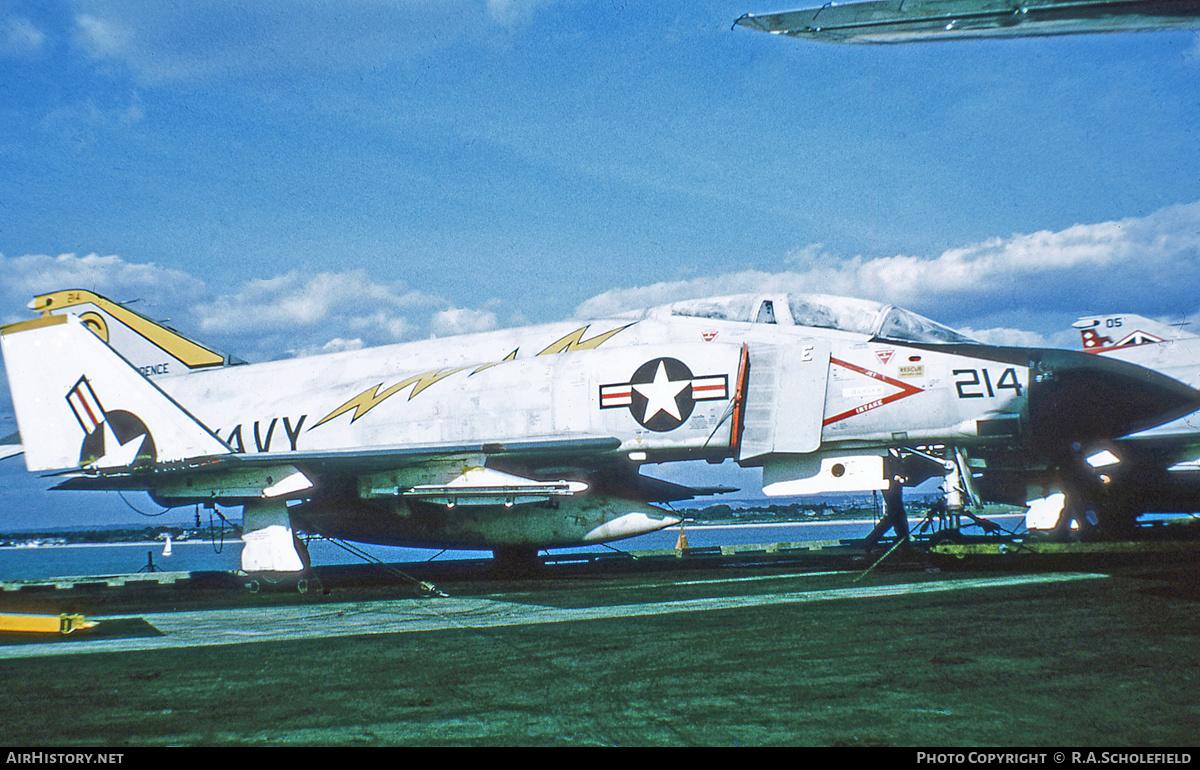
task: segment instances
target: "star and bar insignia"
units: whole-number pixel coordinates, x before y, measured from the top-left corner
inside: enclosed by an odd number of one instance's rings
[[[637,422],[652,431],[663,432],[677,428],[689,418],[697,401],[724,400],[728,398],[728,374],[695,376],[683,362],[673,358],[657,358],[642,364],[627,382],[600,385],[600,409],[606,409],[627,407]]]

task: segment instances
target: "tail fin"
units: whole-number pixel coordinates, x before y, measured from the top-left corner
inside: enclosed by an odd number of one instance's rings
[[[1123,314],[1115,315],[1085,316],[1073,323],[1072,326],[1080,330],[1082,347],[1085,351],[1098,353],[1117,348],[1124,348],[1197,336],[1183,331],[1180,326],[1173,326],[1137,315]]]
[[[144,375],[152,377],[167,374],[180,374],[195,370],[235,363],[222,354],[185,337],[175,330],[148,319],[127,308],[86,290],[64,290],[35,297],[29,308],[52,314],[74,313],[94,332]]]
[[[132,467],[218,454],[230,454],[230,448],[85,327],[85,322],[76,316],[46,315],[0,328],[0,342],[28,470],[35,471],[87,468],[99,469]]]

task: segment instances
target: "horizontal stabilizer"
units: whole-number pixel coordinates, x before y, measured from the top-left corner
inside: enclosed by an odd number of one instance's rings
[[[0,440],[0,459],[14,456],[24,453],[24,448],[21,443],[20,435],[18,431]]]

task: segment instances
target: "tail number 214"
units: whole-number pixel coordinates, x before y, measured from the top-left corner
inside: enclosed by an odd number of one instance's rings
[[[1014,367],[1010,367],[1005,369],[993,386],[993,377],[986,368],[980,369],[959,369],[953,370],[958,397],[963,399],[974,398],[995,397],[999,391],[1010,390],[1018,397],[1022,396],[1023,389]]]

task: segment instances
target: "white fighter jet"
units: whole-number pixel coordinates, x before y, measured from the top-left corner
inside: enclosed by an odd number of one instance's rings
[[[864,2],[833,3],[787,12],[742,15],[735,23],[746,28],[805,39],[829,42],[879,44],[974,38],[1014,37],[1194,28],[1200,25],[1200,0],[868,0]]]
[[[1039,501],[1031,508],[1030,526],[1043,529],[1072,527],[1085,530],[1098,525],[1105,534],[1120,535],[1128,531],[1145,512],[1192,513],[1200,509],[1200,412],[1194,412],[1109,442],[1076,467],[1076,482],[1066,491],[1055,488],[1055,479],[1044,480],[1045,495],[1032,494]],[[1200,337],[1175,326],[1131,314],[1083,316],[1072,325],[1079,330],[1082,349],[1098,356],[1133,363],[1166,374],[1193,387],[1200,387]],[[983,494],[995,494],[985,479]]]
[[[163,505],[243,505],[243,568],[248,572],[299,572],[306,568],[298,531],[364,542],[493,550],[499,557],[528,561],[538,550],[618,539],[669,526],[678,520],[653,504],[705,493],[646,476],[641,466],[695,459],[762,467],[764,491],[770,496],[880,489],[898,504],[900,488],[946,473],[969,489],[974,467],[1057,473],[1104,441],[1168,421],[1200,407],[1197,392],[1169,377],[1106,358],[1073,351],[986,346],[902,308],[822,295],[741,296],[680,302],[618,317],[471,334],[305,358],[244,365],[86,290],[39,295],[30,306],[42,316],[0,328],[0,339],[27,468],[62,475],[58,489],[147,491]]]

